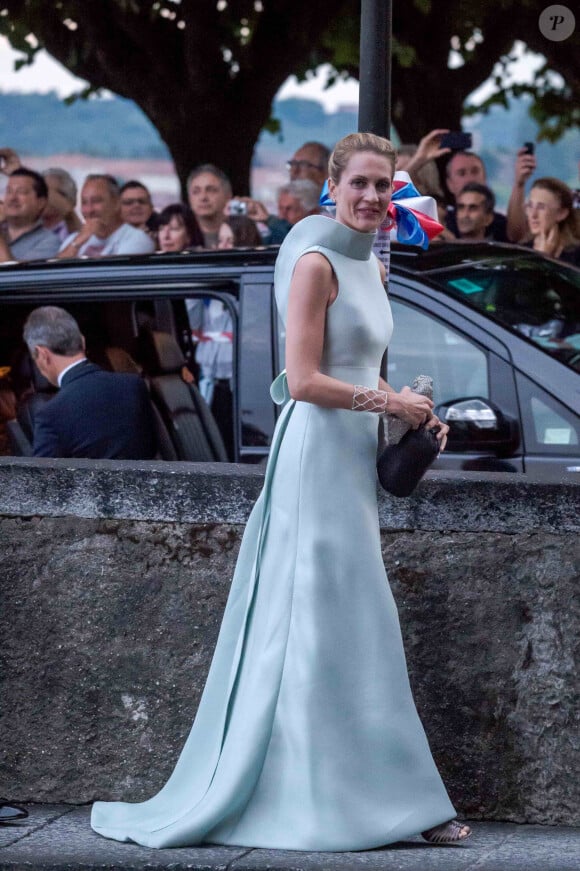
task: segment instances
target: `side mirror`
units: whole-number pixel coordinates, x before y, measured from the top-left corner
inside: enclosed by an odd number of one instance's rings
[[[458,398],[439,405],[434,409],[435,414],[450,427],[448,439],[448,449],[458,451],[474,451],[490,453],[500,456],[511,456],[520,445],[520,435],[518,422],[505,414],[490,400],[479,397]]]

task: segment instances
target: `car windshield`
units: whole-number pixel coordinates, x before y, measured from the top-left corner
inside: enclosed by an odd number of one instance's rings
[[[456,269],[430,273],[430,279],[444,288],[447,293],[460,299],[465,303],[529,339],[562,363],[580,372],[580,270],[550,260],[523,256],[508,259],[497,257],[476,263],[462,264]]]

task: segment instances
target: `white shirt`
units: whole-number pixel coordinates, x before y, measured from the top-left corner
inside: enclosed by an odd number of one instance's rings
[[[79,256],[96,257],[112,255],[135,254],[145,254],[153,252],[155,248],[154,241],[144,232],[128,224],[124,223],[108,237],[101,239],[93,234],[79,249]],[[59,251],[62,251],[75,240],[78,233],[73,233],[68,236],[62,244]]]
[[[57,381],[59,389],[62,384],[62,380],[65,374],[81,363],[86,361],[88,359],[84,356],[83,358],[72,363],[63,370],[59,375]]]

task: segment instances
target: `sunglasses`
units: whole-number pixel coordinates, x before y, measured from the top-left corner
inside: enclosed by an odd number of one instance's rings
[[[149,200],[146,198],[131,198],[127,199],[122,199],[120,203],[124,206],[141,205],[146,206],[144,205],[149,205]]]
[[[320,170],[324,169],[324,167],[320,165],[317,165],[305,160],[290,160],[286,162],[286,167],[288,170],[295,169],[305,169],[310,168]]]

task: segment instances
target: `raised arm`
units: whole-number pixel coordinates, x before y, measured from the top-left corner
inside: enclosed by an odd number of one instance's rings
[[[516,243],[522,241],[527,233],[527,223],[525,211],[525,184],[536,168],[536,159],[534,155],[527,153],[525,148],[518,150],[518,155],[516,160],[514,184],[510,196],[507,213],[507,236],[510,241]]]

